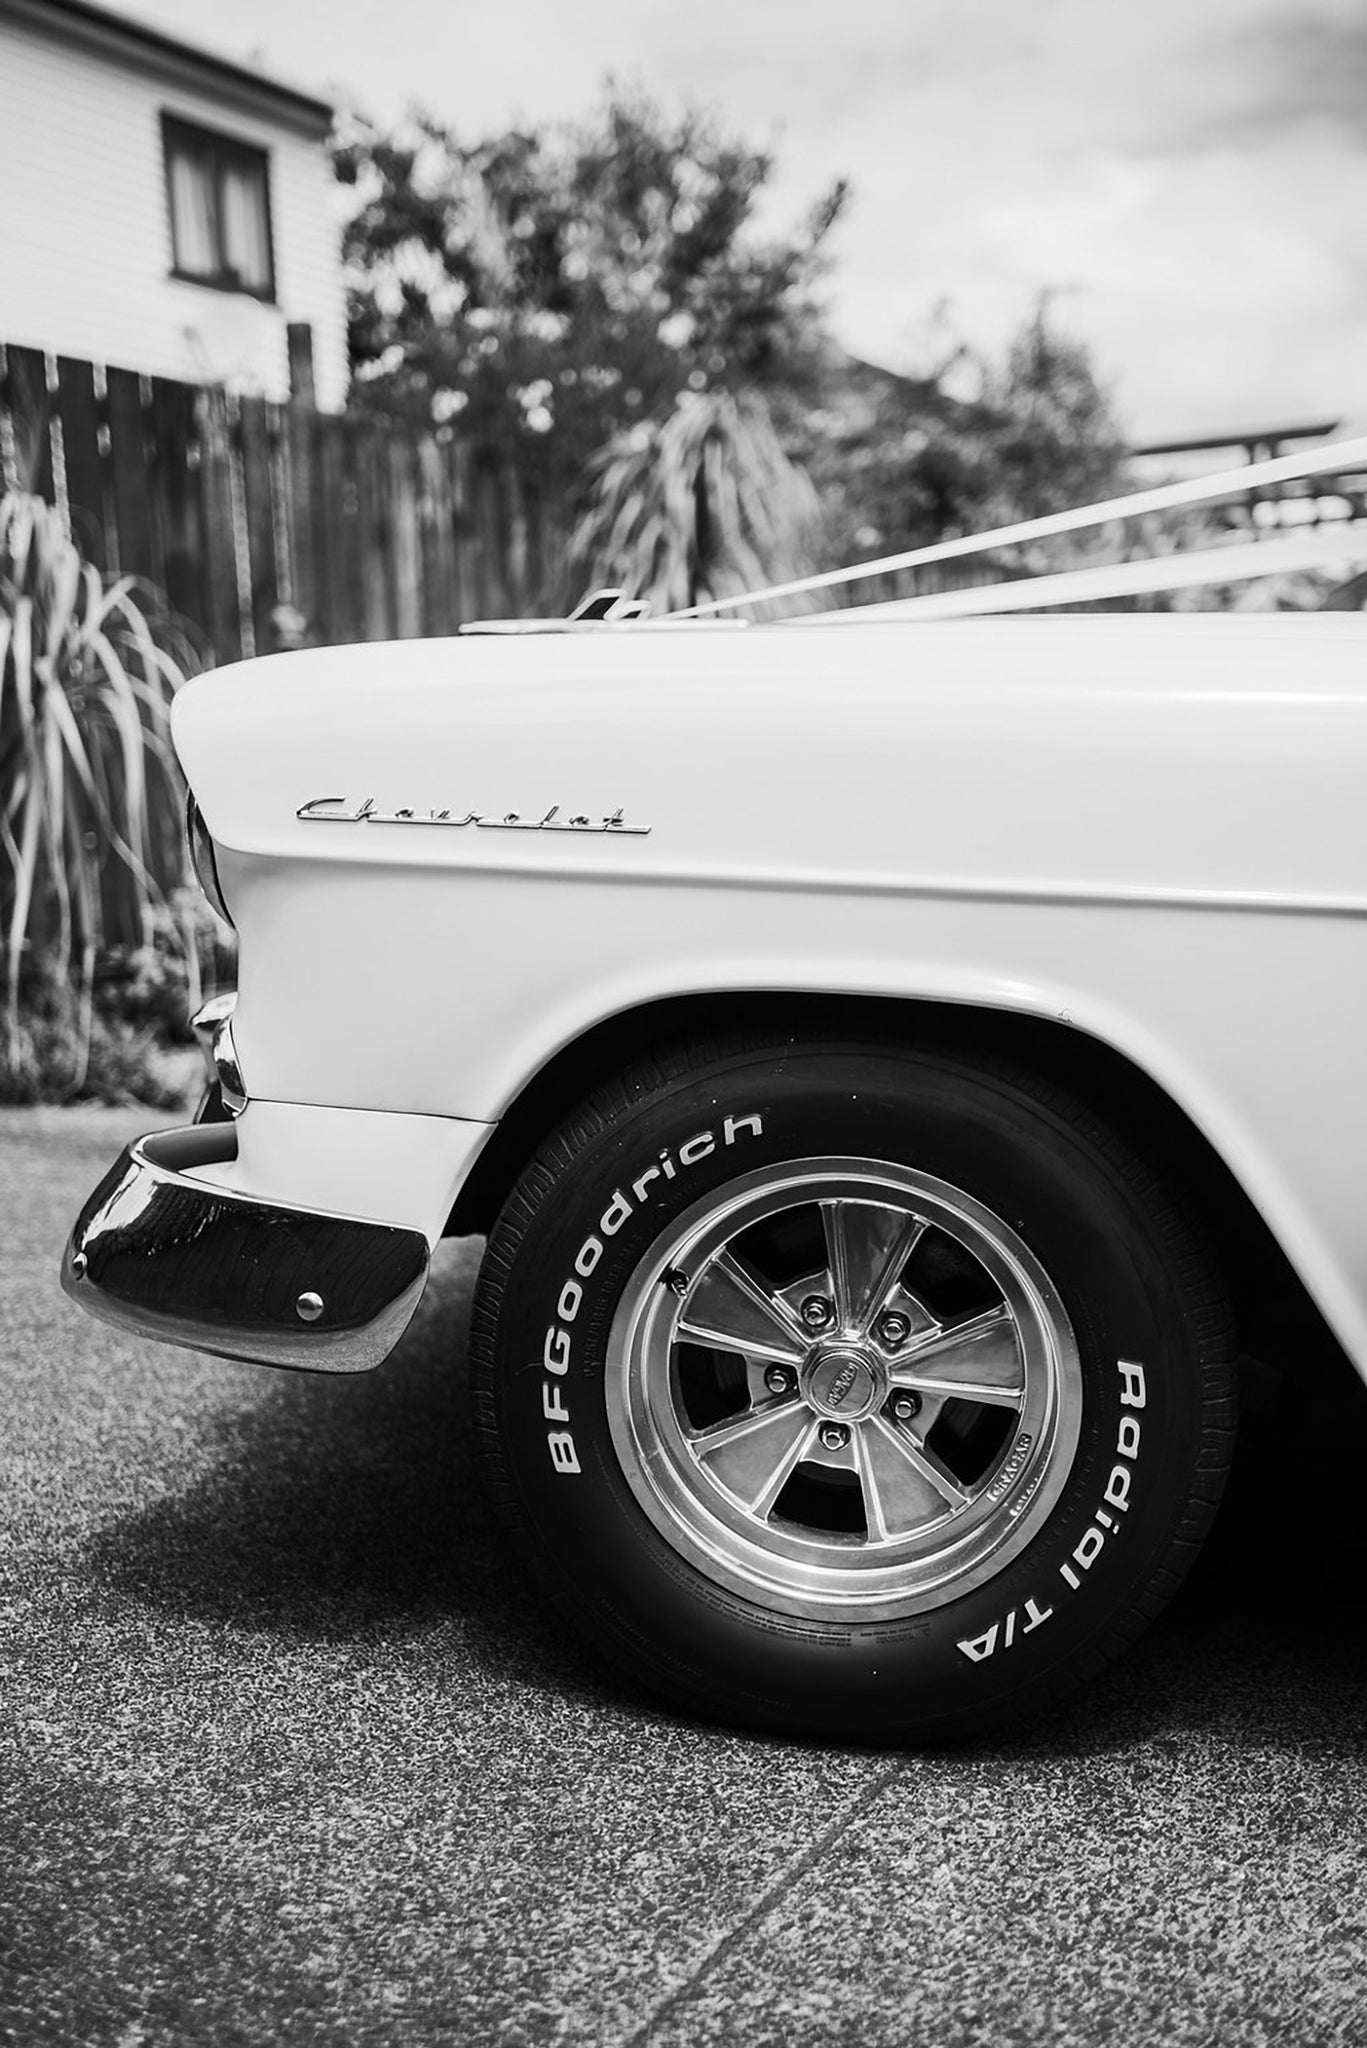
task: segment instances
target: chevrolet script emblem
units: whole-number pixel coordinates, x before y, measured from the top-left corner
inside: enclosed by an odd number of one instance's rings
[[[308,822],[336,822],[373,825],[407,825],[530,831],[647,836],[653,828],[625,823],[623,809],[596,819],[581,813],[562,818],[560,805],[553,806],[541,816],[527,816],[514,812],[497,817],[469,811],[460,814],[447,808],[422,810],[405,806],[386,812],[375,808],[375,799],[368,797],[353,806],[345,796],[315,798],[300,806],[295,816]]]

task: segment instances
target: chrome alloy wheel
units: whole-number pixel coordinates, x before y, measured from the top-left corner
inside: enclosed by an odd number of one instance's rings
[[[1066,1482],[1079,1434],[1083,1379],[1067,1311],[1038,1261],[1010,1225],[960,1189],[900,1165],[857,1157],[791,1160],[730,1181],[671,1223],[636,1269],[623,1293],[609,1338],[606,1401],[613,1444],[635,1499],[665,1540],[714,1582],[771,1609],[812,1618],[889,1619],[943,1605],[997,1573],[1037,1532]]]

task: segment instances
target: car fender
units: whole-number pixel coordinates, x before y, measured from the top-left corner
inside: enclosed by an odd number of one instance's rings
[[[1339,614],[1307,618],[1075,618],[688,639],[624,628],[578,638],[329,650],[261,662],[194,683],[176,702],[176,740],[214,836],[227,899],[244,937],[237,1048],[254,1099],[490,1125],[551,1057],[604,1020],[671,997],[824,994],[964,1004],[1074,1023],[1146,1072],[1205,1134],[1266,1219],[1342,1341],[1367,1374],[1367,1273],[1354,1164],[1367,1148],[1356,1022],[1367,996],[1367,672],[1361,619]]]

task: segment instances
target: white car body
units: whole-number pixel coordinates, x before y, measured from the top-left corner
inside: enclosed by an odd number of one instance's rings
[[[197,873],[241,937],[239,994],[201,1013],[224,1116],[135,1142],[88,1200],[69,1241],[62,1282],[91,1311],[145,1334],[271,1364],[350,1373],[381,1363],[415,1312],[438,1237],[487,1231],[468,1340],[469,1413],[491,1487],[555,1601],[610,1658],[684,1707],[782,1733],[937,1740],[1045,1708],[1127,1646],[1172,1592],[1210,1525],[1233,1453],[1242,1330],[1330,1331],[1367,1379],[1362,1022],[1367,988],[1367,619],[1361,612],[972,617],[1367,559],[1367,530],[1350,495],[1340,522],[1141,563],[1127,560],[764,625],[639,618],[640,605],[599,592],[569,622],[467,629],[458,640],[289,654],[197,679],[173,706]],[[900,569],[1367,463],[1367,437],[872,564]],[[702,609],[787,597],[870,574],[863,565]]]
[[[1154,1083],[1203,1135],[1262,1215],[1359,1371],[1367,1377],[1367,1255],[1361,1176],[1367,1133],[1361,1050],[1367,983],[1367,622],[1359,614],[1146,615],[846,626],[842,633],[633,625],[288,654],[196,679],[176,699],[175,742],[215,843],[223,890],[243,943],[234,1040],[248,1105],[237,1121],[237,1159],[191,1171],[279,1204],[342,1210],[438,1236],[489,1136],[547,1064],[603,1024],[695,999],[720,1023],[745,998],[876,1000],[1028,1019],[1100,1042]]]
[[[487,1231],[468,1340],[469,1409],[489,1482],[555,1599],[611,1659],[687,1708],[783,1733],[935,1740],[1042,1709],[1126,1646],[1175,1586],[1211,1522],[1233,1448],[1240,1328],[1289,1311],[1302,1338],[1318,1316],[1367,1379],[1367,1253],[1360,1179],[1367,1138],[1361,1047],[1367,982],[1367,616],[1335,612],[954,619],[845,616],[827,626],[608,621],[276,656],[195,679],[173,705],[198,873],[240,934],[240,990],[204,1016],[224,1114],[132,1144],[88,1200],[69,1240],[62,1283],[88,1310],[142,1334],[276,1366],[351,1373],[380,1365],[414,1315],[439,1237]]]

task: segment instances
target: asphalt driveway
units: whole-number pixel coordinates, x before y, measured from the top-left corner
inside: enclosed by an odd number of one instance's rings
[[[141,1344],[85,1320],[57,1291],[56,1260],[74,1208],[145,1113],[25,1111],[0,1113],[0,1414],[0,2041],[18,2044],[640,2044],[1086,2044],[1356,2044],[1367,2041],[1367,1547],[1360,1518],[1367,1395],[1296,1358],[1256,1375],[1238,1485],[1195,1578],[1122,1671],[1044,1729],[954,1753],[915,1754],[788,1745],[696,1726],[628,1692],[540,1610],[492,1531],[464,1438],[463,1337],[477,1246],[445,1245],[417,1322],[387,1368],[359,1381],[296,1378]]]

